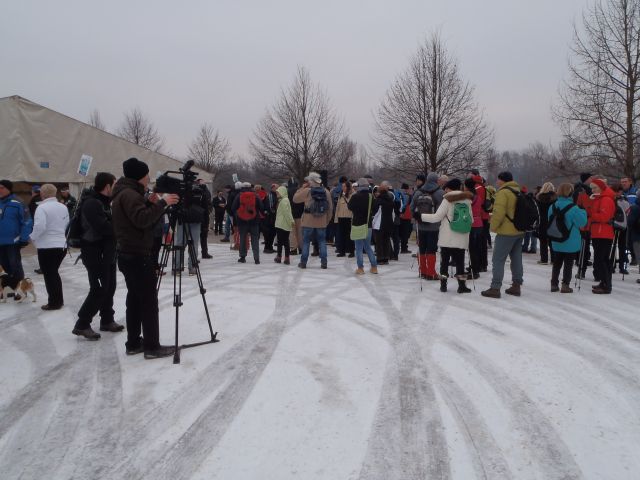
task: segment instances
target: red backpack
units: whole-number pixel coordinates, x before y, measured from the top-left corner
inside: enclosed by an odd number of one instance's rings
[[[240,193],[239,206],[236,213],[239,219],[246,221],[250,221],[256,218],[257,213],[256,202],[256,193],[248,191]]]

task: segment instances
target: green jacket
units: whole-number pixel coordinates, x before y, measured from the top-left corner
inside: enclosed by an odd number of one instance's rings
[[[512,236],[524,235],[524,232],[517,230],[509,218],[514,219],[516,203],[516,195],[506,188],[509,187],[516,191],[521,191],[519,186],[516,182],[512,181],[503,184],[496,193],[490,223],[490,227],[491,231],[499,235]]]
[[[284,186],[280,186],[277,190],[280,197],[278,204],[276,216],[275,227],[287,231],[291,231],[294,225],[294,218],[293,220],[291,205],[288,196],[287,188]]]

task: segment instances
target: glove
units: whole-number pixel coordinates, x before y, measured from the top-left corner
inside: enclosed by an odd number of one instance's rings
[[[17,243],[17,244],[20,248],[24,248],[28,246],[29,244],[29,242],[27,241],[22,241],[22,240]]]

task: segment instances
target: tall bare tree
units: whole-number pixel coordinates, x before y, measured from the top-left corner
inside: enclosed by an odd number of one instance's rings
[[[196,161],[194,165],[211,174],[215,182],[216,177],[222,174],[226,171],[228,164],[228,155],[230,151],[230,146],[228,140],[220,135],[210,124],[204,123],[201,127],[196,137],[190,144],[188,148],[188,156]]]
[[[421,44],[405,72],[400,75],[388,91],[377,112],[375,142],[383,151],[383,161],[390,168],[404,174],[433,171],[445,174],[461,173],[471,165],[476,164],[493,142],[493,134],[474,98],[474,88],[462,79],[456,60],[447,50],[439,34],[435,33]]]
[[[106,131],[106,127],[102,121],[99,111],[95,109],[91,111],[88,123],[90,125],[101,130]]]
[[[343,122],[339,119],[330,104],[327,96],[318,86],[313,84],[307,70],[303,67],[299,67],[293,84],[281,93],[280,97],[274,106],[268,109],[265,115],[259,122],[249,145],[254,156],[256,170],[273,178],[292,177],[300,181],[311,171],[328,170],[330,175],[339,171],[354,153],[344,132]]]
[[[125,113],[125,117],[122,123],[116,132],[117,135],[131,142],[153,151],[160,152],[164,146],[164,139],[159,134],[155,126],[144,114],[137,106],[129,112]]]
[[[586,10],[582,18],[582,32],[574,24],[574,38],[572,48],[572,57],[569,62],[569,77],[561,89],[558,102],[553,111],[555,118],[561,127],[566,139],[582,152],[582,159],[597,163],[603,173],[611,175],[623,174],[633,178],[640,176],[640,166],[637,152],[640,127],[639,121],[640,37],[640,0],[609,0],[597,2]]]

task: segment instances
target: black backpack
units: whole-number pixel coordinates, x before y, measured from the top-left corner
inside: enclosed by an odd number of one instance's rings
[[[552,213],[547,230],[547,236],[550,240],[561,243],[567,241],[570,235],[570,230],[565,219],[565,215],[571,208],[575,206],[574,204],[570,204],[559,210],[554,203],[552,207]]]
[[[515,190],[509,187],[504,187],[516,196],[516,203],[514,217],[512,218],[507,217],[518,231],[524,232],[537,230],[540,223],[540,216],[538,207],[532,195],[527,195],[521,192]]]
[[[321,217],[325,215],[329,207],[327,199],[325,187],[314,187],[310,189],[311,197],[311,201],[309,205],[305,210],[305,213],[309,213],[315,217]]]
[[[66,242],[68,247],[75,248],[80,248],[82,238],[84,231],[82,226],[81,209],[85,199],[81,199],[76,206],[74,211],[67,226],[66,233]]]
[[[423,214],[431,214],[435,212],[435,203],[431,193],[425,192],[415,193],[413,200],[414,206],[414,217],[419,223],[423,223],[421,216]]]

